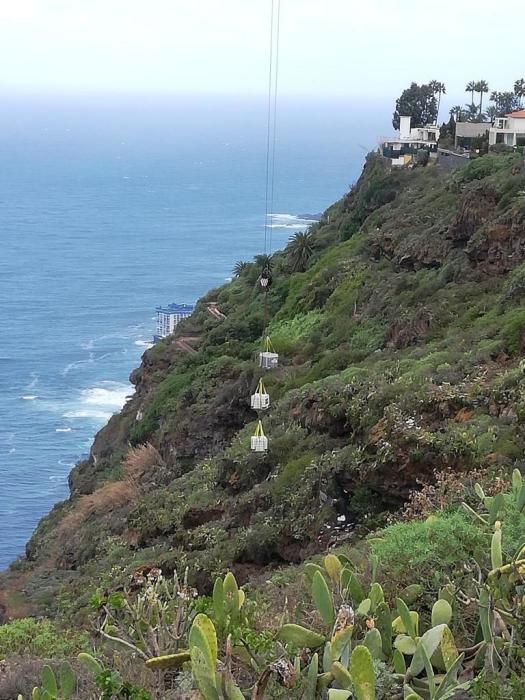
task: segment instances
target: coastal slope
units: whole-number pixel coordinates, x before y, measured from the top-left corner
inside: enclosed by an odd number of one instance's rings
[[[82,611],[95,587],[114,585],[141,566],[160,566],[164,571],[189,566],[199,590],[208,592],[214,575],[231,567],[241,584],[268,567],[297,562],[337,541],[384,522],[385,515],[401,506],[411,491],[432,480],[436,471],[511,466],[523,456],[525,317],[525,170],[519,154],[489,154],[448,175],[435,166],[390,170],[385,161],[373,153],[354,187],[313,225],[306,240],[297,240],[271,257],[273,283],[265,299],[258,282],[264,258],[238,266],[234,281],[210,292],[198,302],[194,316],[180,324],[176,334],[147,351],[132,378],[136,394],[96,437],[89,458],[77,465],[69,477],[71,496],[43,519],[28,544],[25,555],[2,579],[4,613],[57,611],[66,584],[75,609]],[[266,322],[280,365],[263,377],[273,404],[262,420],[270,449],[262,456],[249,450],[258,415],[250,409],[250,398],[261,375],[257,361]],[[209,304],[215,304],[224,317],[209,312]]]

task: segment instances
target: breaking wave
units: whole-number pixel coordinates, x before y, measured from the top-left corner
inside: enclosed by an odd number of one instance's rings
[[[132,392],[132,385],[106,381],[94,387],[82,390],[80,393],[80,398],[75,407],[63,413],[63,417],[69,419],[90,419],[98,423],[103,422],[107,422],[112,415],[121,409]]]
[[[304,230],[317,221],[313,219],[302,218],[296,215],[288,214],[274,214],[269,216],[269,222],[268,227],[274,229]]]

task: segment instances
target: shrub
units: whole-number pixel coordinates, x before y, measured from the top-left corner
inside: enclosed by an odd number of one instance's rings
[[[89,648],[89,636],[84,632],[79,632],[71,629],[65,630],[60,628],[52,621],[45,619],[23,618],[0,626],[0,658],[12,655],[26,655],[44,658],[65,658],[76,654]]]
[[[514,309],[506,314],[502,320],[503,324],[500,334],[510,352],[517,353],[521,348],[525,341],[525,309]]]
[[[482,532],[473,520],[461,511],[435,515],[424,521],[400,523],[388,527],[379,534],[380,539],[372,543],[372,551],[377,556],[384,579],[389,581],[392,587],[399,590],[414,582],[420,583],[430,590],[436,590],[447,581],[447,577],[455,577],[462,569],[463,562],[467,562],[475,558],[484,558],[489,544],[489,536]]]
[[[273,494],[279,498],[283,496],[288,489],[296,489],[303,476],[305,471],[314,457],[313,453],[309,453],[287,463],[281,470],[273,483],[272,488]]]
[[[154,397],[147,406],[142,418],[131,432],[131,443],[136,445],[145,441],[157,427],[159,418],[174,410],[177,406],[177,400],[182,390],[188,386],[191,382],[193,377],[192,373],[174,372],[166,377],[156,389]]]
[[[308,313],[296,316],[291,320],[285,320],[278,322],[271,327],[269,331],[273,344],[278,352],[288,355],[298,352],[305,341],[315,330],[318,326],[323,314],[319,312],[312,311]]]
[[[525,293],[525,264],[522,264],[513,270],[508,276],[503,289],[503,295],[504,299],[515,299],[523,297]]]

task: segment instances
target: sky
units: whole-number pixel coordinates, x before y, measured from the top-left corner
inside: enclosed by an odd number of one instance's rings
[[[0,0],[0,90],[13,89],[25,91],[81,91],[260,94],[266,89],[268,65],[268,29],[272,0]],[[525,73],[523,54],[525,7],[523,0],[507,0],[500,14],[495,0],[441,0],[437,5],[408,0],[281,0],[281,44],[279,94],[312,96],[387,97],[394,99],[411,81],[424,82],[434,78],[446,83],[449,102],[466,101],[464,86],[468,80],[486,79],[492,89],[510,89],[514,81]]]

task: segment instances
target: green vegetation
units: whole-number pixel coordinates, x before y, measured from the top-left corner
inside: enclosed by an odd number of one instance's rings
[[[32,618],[23,618],[4,624],[0,626],[0,659],[13,655],[27,655],[50,659],[55,658],[65,658],[88,648],[90,643],[89,636],[86,632],[62,628],[50,620],[45,619],[39,620]]]
[[[300,232],[295,234],[290,239],[286,251],[291,269],[295,272],[301,272],[305,270],[315,251],[315,240],[312,233],[308,231],[306,232]]]
[[[154,695],[160,671],[175,657],[178,689],[221,697],[248,695],[260,683],[260,698],[314,698],[321,678],[330,697],[392,698],[402,692],[440,698],[464,681],[484,640],[487,655],[467,692],[476,699],[494,697],[494,674],[504,674],[503,698],[512,697],[522,675],[519,591],[513,596],[513,562],[525,539],[522,507],[507,487],[505,475],[520,467],[525,449],[525,356],[524,271],[525,174],[519,154],[493,154],[479,158],[447,177],[436,167],[389,170],[380,156],[370,155],[358,183],[307,232],[308,251],[295,265],[292,248],[236,266],[234,281],[208,293],[173,337],[151,348],[133,377],[137,393],[98,435],[89,458],[75,467],[70,480],[72,496],[42,520],[27,547],[27,555],[0,579],[0,610],[6,617],[31,614],[56,618],[26,623],[58,630],[50,640],[35,646],[32,632],[2,649],[2,635],[13,640],[18,621],[0,627],[0,653],[9,657],[69,658],[75,674],[82,674],[74,657],[87,646],[61,629],[99,630],[92,642],[118,696],[126,682]],[[269,443],[268,453],[252,454],[249,442],[258,418],[249,401],[261,377],[257,359],[267,330],[279,355],[279,368],[263,375],[272,406],[261,416]],[[355,617],[346,651],[330,651],[341,606],[350,605]],[[209,619],[217,637],[218,677],[202,639],[210,630]],[[497,618],[490,641],[484,610],[497,611],[518,649],[511,648]],[[302,562],[330,549],[337,553],[346,584],[334,572],[335,560]],[[263,265],[271,265],[273,282],[265,297],[258,282]],[[411,629],[399,597],[418,618],[419,629]],[[393,649],[400,634],[403,638],[405,671]],[[176,338],[192,337],[195,353],[182,350]],[[502,591],[488,574],[501,568]],[[383,636],[388,616],[402,619]],[[226,316],[218,319],[207,311],[211,302]],[[305,633],[314,648],[301,653]],[[487,494],[473,489],[477,480]],[[200,667],[193,677],[192,660]]]
[[[414,82],[405,90],[397,100],[392,122],[394,129],[399,129],[401,116],[410,116],[412,119],[412,126],[423,126],[434,123],[438,114],[438,104],[435,95],[444,92],[444,84],[433,81],[429,84],[424,84],[420,86]]]
[[[167,580],[157,568],[134,578],[133,591],[98,592],[91,600],[101,640],[97,655],[102,659],[113,645],[129,656],[132,665],[142,665],[151,671],[149,690],[123,680],[121,675],[106,668],[103,662],[83,652],[78,657],[95,677],[98,699],[127,698],[146,700],[163,689],[167,672],[176,672],[185,688],[197,688],[203,700],[242,700],[247,697],[263,698],[385,700],[395,697],[437,700],[452,700],[461,690],[474,699],[508,697],[523,676],[525,633],[523,625],[523,575],[525,568],[525,482],[519,470],[514,470],[510,482],[497,477],[462,488],[462,493],[473,505],[458,501],[456,478],[442,479],[434,497],[448,487],[451,498],[441,501],[441,509],[418,521],[401,521],[370,537],[369,560],[357,565],[355,550],[327,554],[319,563],[309,562],[295,576],[303,591],[295,608],[286,606],[279,620],[270,621],[256,614],[265,596],[254,606],[231,572],[215,580],[211,597],[203,599],[188,583],[188,575]],[[78,686],[71,666],[65,661],[58,677],[48,665],[42,669],[42,689],[33,691],[33,698],[70,699]]]

